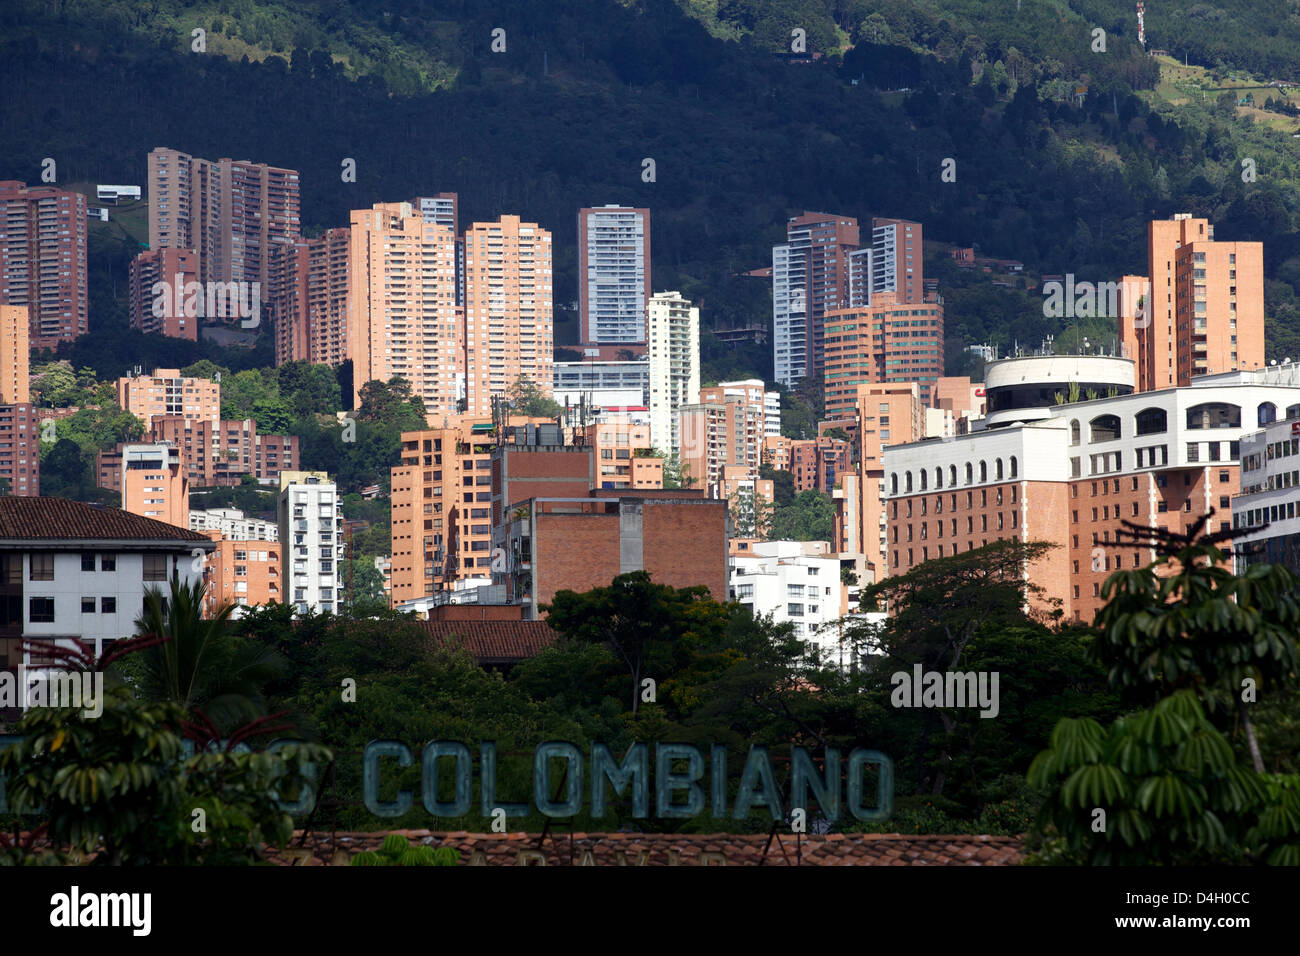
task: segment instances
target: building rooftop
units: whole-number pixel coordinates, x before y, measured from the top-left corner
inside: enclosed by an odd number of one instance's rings
[[[203,534],[115,508],[99,507],[57,497],[22,497],[0,496],[0,540],[65,540],[69,539],[177,541],[192,542],[199,546],[211,546],[211,539]]]
[[[769,843],[769,834],[556,833],[545,835],[521,832],[501,833],[434,832],[425,829],[370,832],[294,834],[294,856],[306,849],[305,859],[293,859],[284,851],[269,850],[268,858],[283,865],[343,865],[357,852],[378,850],[389,831],[418,844],[457,848],[461,865],[616,865],[843,866],[1000,866],[1021,864],[1025,853],[1019,837],[976,835],[842,834],[796,837],[785,833]]]
[[[533,657],[556,642],[556,632],[543,621],[503,620],[443,620],[417,622],[428,637],[440,646],[461,642],[480,665],[511,663]]]

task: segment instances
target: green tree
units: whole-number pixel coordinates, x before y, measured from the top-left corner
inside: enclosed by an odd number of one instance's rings
[[[1240,576],[1230,571],[1231,559],[1216,546],[1229,533],[1203,534],[1213,509],[1184,534],[1125,523],[1121,535],[1158,550],[1159,558],[1146,568],[1115,572],[1103,583],[1102,595],[1106,602],[1095,620],[1102,633],[1096,654],[1127,701],[1149,703],[1183,687],[1195,691],[1212,713],[1236,710],[1255,771],[1262,774],[1264,766],[1247,702],[1256,696],[1243,688],[1257,688],[1257,693],[1273,693],[1295,679],[1300,608],[1296,595],[1297,577],[1282,565],[1253,564]]]
[[[771,524],[771,535],[774,540],[831,541],[833,537],[834,503],[830,496],[810,488],[797,494],[789,506],[774,508]]]
[[[681,589],[653,583],[647,571],[635,571],[615,577],[609,587],[596,589],[582,594],[568,590],[559,591],[546,609],[548,624],[569,639],[606,644],[626,665],[631,682],[631,715],[636,718],[642,693],[642,678],[653,672],[661,675],[667,672],[672,655],[671,649],[684,629],[680,624],[690,605],[706,599],[707,589],[701,586]]]
[[[771,532],[773,509],[772,502],[764,496],[759,495],[752,486],[738,487],[728,500],[728,511],[733,524],[734,533],[740,537],[767,538]]]
[[[234,605],[219,607],[210,619],[204,617],[203,602],[207,587],[200,581],[188,585],[173,577],[166,600],[158,588],[149,588],[134,626],[138,635],[165,637],[166,641],[145,648],[129,657],[123,666],[130,668],[130,681],[146,699],[174,703],[186,716],[200,709],[218,726],[227,730],[265,715],[262,687],[283,670],[283,659],[264,646],[233,635],[228,621]]]
[[[535,383],[522,373],[507,390],[506,398],[509,408],[516,413],[524,416],[553,418],[563,414],[563,408],[553,399],[544,395]]]

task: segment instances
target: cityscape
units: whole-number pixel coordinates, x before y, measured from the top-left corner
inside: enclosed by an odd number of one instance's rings
[[[0,169],[0,864],[57,866],[960,866],[1118,868],[1087,916],[1102,926],[1251,927],[1244,872],[1300,863],[1300,515],[1300,97],[1295,52],[1258,37],[1227,53],[1189,4],[1110,3],[1096,25],[1074,9],[979,12],[966,2],[731,4],[600,2],[618,40],[566,37],[514,3],[473,17],[455,3],[232,3],[163,3],[153,26],[130,3],[74,5],[68,37],[23,54],[36,84],[42,55],[77,59],[96,30],[121,39],[124,61],[83,61],[105,75],[160,51],[214,125],[126,102],[120,132],[51,100],[48,138],[9,152]],[[736,170],[762,111],[806,127],[765,193]],[[52,883],[50,926],[133,926],[147,936],[149,916],[111,923],[89,880]],[[1118,882],[1146,867],[1214,867],[1216,893],[1195,908],[1166,882]],[[338,101],[340,123],[388,123],[387,153],[302,132]],[[722,159],[687,174],[668,116]],[[33,43],[49,12],[24,2],[2,21]],[[302,116],[279,99],[232,120],[229,103],[294,87]],[[72,144],[80,128],[105,138],[102,156]],[[533,96],[553,96],[562,115],[540,121]],[[596,134],[573,121],[604,110],[610,127]],[[734,150],[705,135],[711,109]],[[629,52],[643,30],[663,56]],[[587,23],[560,3],[556,23]]]

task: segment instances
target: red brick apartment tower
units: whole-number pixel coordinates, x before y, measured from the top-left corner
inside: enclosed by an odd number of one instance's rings
[[[184,314],[185,285],[198,281],[197,255],[190,250],[170,248],[143,251],[134,257],[129,266],[129,318],[131,327],[140,331],[197,341],[202,318]],[[157,283],[164,286],[155,293]],[[182,307],[177,309],[178,294]],[[162,307],[155,311],[156,300]]]
[[[71,341],[88,330],[87,255],[87,203],[84,195],[50,186],[29,186],[19,181],[0,181],[0,304],[28,308],[30,347],[53,348],[60,342]]]

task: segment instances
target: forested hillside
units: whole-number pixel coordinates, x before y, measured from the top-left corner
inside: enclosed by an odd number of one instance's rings
[[[1027,272],[1069,272],[1101,280],[1142,269],[1145,221],[1181,210],[1211,217],[1219,238],[1264,241],[1268,307],[1277,357],[1300,354],[1300,164],[1289,128],[1239,108],[1228,85],[1254,70],[1261,81],[1300,76],[1296,4],[1253,0],[1219,8],[1204,3],[1147,3],[1148,43],[1209,69],[1179,86],[1137,44],[1133,5],[1122,2],[782,0],[608,0],[493,3],[490,17],[466,0],[327,2],[18,2],[0,10],[1,177],[37,181],[43,158],[56,158],[59,182],[143,182],[147,150],[162,144],[204,156],[248,158],[302,170],[304,227],[310,234],[346,221],[349,208],[441,190],[460,192],[463,222],[515,212],[555,232],[558,343],[574,340],[576,208],[602,202],[649,206],[653,213],[654,287],[679,289],[699,303],[707,328],[771,321],[766,284],[736,274],[766,265],[788,217],[806,209],[920,219],[929,241],[980,246],[986,255],[1024,260]],[[934,252],[930,271],[943,277],[952,353],[968,342],[1029,343],[1071,331],[1043,318],[1035,296],[950,274]],[[153,344],[123,338],[126,244],[101,239],[92,245],[92,335],[75,360],[109,374],[150,360]],[[772,373],[766,348],[725,349],[705,336],[706,376]],[[779,55],[796,29],[805,31],[813,63],[789,62]],[[168,364],[181,365],[213,350],[184,345]],[[356,160],[357,182],[341,182],[341,162]],[[955,160],[956,181],[941,180],[944,159]],[[1106,52],[1094,52],[1097,26],[1106,31]],[[1240,176],[1245,157],[1256,165],[1254,182]],[[195,28],[204,29],[203,52],[193,52]],[[654,181],[643,179],[646,159],[654,160]]]

